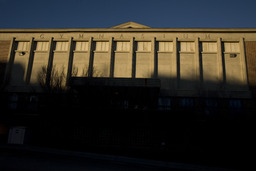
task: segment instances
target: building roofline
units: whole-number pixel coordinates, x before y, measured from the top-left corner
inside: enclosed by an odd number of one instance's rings
[[[217,33],[221,33],[219,32],[226,33],[245,33],[250,32],[256,33],[256,28],[70,28],[66,29],[60,28],[62,29],[0,29],[0,33],[57,33],[86,32],[193,32],[200,32]]]
[[[124,23],[111,27],[112,28],[141,28],[139,29],[144,28],[151,28],[151,27],[144,25],[131,21],[129,22]]]

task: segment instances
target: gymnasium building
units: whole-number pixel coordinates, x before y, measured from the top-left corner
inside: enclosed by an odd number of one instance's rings
[[[17,126],[22,126],[30,135],[29,142],[33,144],[51,144],[67,146],[87,146],[91,148],[108,147],[115,149],[149,149],[157,151],[163,149],[167,151],[188,149],[192,151],[203,151],[221,149],[242,136],[249,141],[243,141],[244,146],[250,145],[249,138],[240,132],[251,130],[250,124],[245,124],[255,119],[256,59],[256,28],[153,28],[133,22],[128,22],[108,28],[56,29],[0,29],[0,86],[2,108],[0,124],[4,135],[4,129],[13,129]],[[238,128],[234,123],[242,123]],[[215,148],[209,148],[213,143]],[[226,130],[227,122],[230,127]],[[224,138],[229,134],[231,138]],[[9,130],[9,143],[11,134]],[[220,138],[224,144],[219,142]]]

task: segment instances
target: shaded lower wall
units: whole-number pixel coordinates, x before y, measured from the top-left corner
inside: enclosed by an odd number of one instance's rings
[[[249,156],[253,154],[255,148],[254,129],[254,121],[236,120],[216,120],[212,119],[206,120],[194,120],[175,117],[171,117],[169,113],[154,113],[148,114],[148,112],[130,113],[122,112],[106,116],[101,114],[95,115],[94,118],[86,118],[75,121],[60,120],[42,121],[37,126],[33,128],[33,138],[31,143],[38,145],[76,150],[81,151],[112,154],[161,160],[165,160],[181,162],[188,162],[200,164],[207,164],[221,166],[229,166],[245,168],[251,161]]]
[[[1,94],[1,101],[3,105],[1,116],[1,126],[5,125],[5,130],[17,126],[25,126],[29,133],[29,139],[28,144],[42,146],[75,150],[132,156],[183,162],[184,161],[193,162],[212,163],[227,164],[231,165],[239,161],[247,162],[248,158],[255,148],[254,132],[255,128],[255,101],[252,99],[216,99],[210,100],[203,98],[194,98],[188,97],[184,98],[170,97],[170,104],[167,99],[165,103],[159,103],[157,96],[153,96],[155,91],[150,91],[146,88],[130,98],[134,103],[122,103],[130,95],[128,89],[117,91],[104,91],[103,89],[97,93],[90,94],[95,97],[94,102],[96,102],[99,96],[105,96],[106,101],[102,100],[98,105],[94,105],[83,103],[92,99],[88,93],[82,94],[50,94],[52,95],[19,93]],[[2,143],[7,142],[7,131],[1,131],[6,133],[1,138]],[[151,94],[152,98],[145,98],[144,94]],[[211,104],[207,107],[206,102]]]

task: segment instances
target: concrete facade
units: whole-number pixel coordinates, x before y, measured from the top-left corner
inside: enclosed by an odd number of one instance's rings
[[[160,92],[160,96],[187,96],[194,97],[207,96],[237,98],[246,98],[251,97],[248,82],[248,75],[245,50],[245,42],[256,41],[256,29],[183,29],[161,28],[152,28],[134,22],[130,22],[109,28],[91,29],[0,29],[0,41],[10,41],[9,51],[6,63],[5,81],[8,85],[5,91],[41,91],[38,81],[38,74],[43,68],[55,68],[57,72],[65,75],[65,79],[73,77],[129,78],[159,79],[161,83]]]
[[[217,158],[221,163],[227,163],[227,159],[234,163],[248,162],[248,152],[252,153],[255,146],[254,134],[255,130],[256,96],[256,29],[193,29],[151,28],[131,21],[111,28],[89,29],[0,29],[0,103],[2,108],[0,118],[0,143],[5,143],[13,136],[7,132],[21,127],[26,128],[25,138],[20,134],[15,135],[19,144],[25,139],[33,145],[86,150],[100,152],[108,151],[112,154],[129,154],[149,156],[158,160],[183,158],[189,156],[186,161],[196,160],[195,155],[201,156],[201,160],[210,159],[215,163]],[[247,164],[241,164],[242,169]]]

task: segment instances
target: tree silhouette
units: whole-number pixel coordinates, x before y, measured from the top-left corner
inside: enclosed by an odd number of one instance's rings
[[[59,66],[57,69],[56,65],[52,65],[54,66],[50,69],[46,67],[48,66],[42,66],[41,70],[38,72],[37,77],[38,82],[44,91],[54,93],[52,92],[56,92],[58,93],[67,91],[69,88],[66,83],[68,81],[67,79],[67,75],[65,72],[65,68],[63,65],[60,69]],[[93,74],[92,72],[93,77],[102,77],[104,74],[96,69],[97,68],[93,67]],[[78,75],[78,67],[76,67],[75,64],[72,68],[71,77],[77,77]],[[82,75],[78,76],[81,77],[89,77],[89,68],[85,67],[82,70]]]
[[[38,73],[37,78],[40,85],[43,89],[44,90],[48,92],[62,92],[68,89],[65,83],[66,81],[65,67],[63,65],[60,70],[56,68],[56,64],[55,66],[54,64],[51,70],[49,69],[45,66],[44,65]]]

